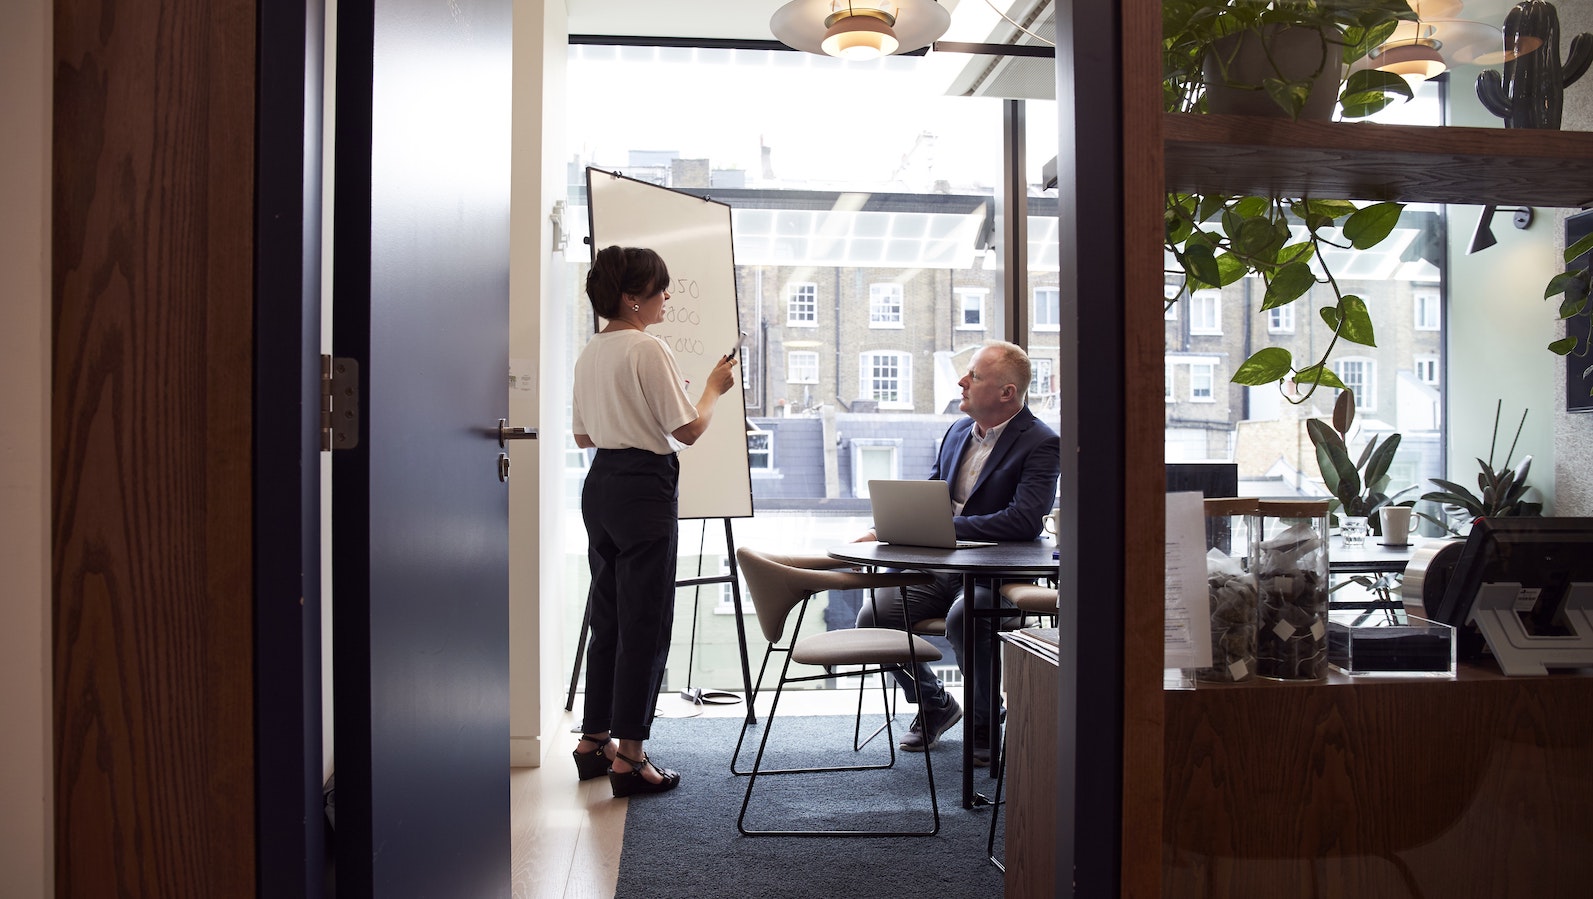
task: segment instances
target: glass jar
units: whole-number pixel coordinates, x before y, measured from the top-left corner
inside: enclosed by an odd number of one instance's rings
[[[1315,680],[1325,676],[1328,661],[1327,640],[1329,594],[1328,501],[1299,500],[1263,500],[1258,503],[1255,535],[1250,556],[1250,572],[1255,576],[1258,593],[1256,644],[1257,676],[1286,680]]]
[[[1256,498],[1209,498],[1204,501],[1206,544],[1206,562],[1212,657],[1212,666],[1194,669],[1195,681],[1210,683],[1234,683],[1248,680],[1256,670],[1256,634],[1258,602],[1256,580],[1249,570],[1252,533],[1259,502]]]

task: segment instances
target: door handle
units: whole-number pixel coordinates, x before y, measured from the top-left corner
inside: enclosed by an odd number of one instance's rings
[[[533,428],[509,427],[506,419],[499,419],[497,433],[500,447],[505,447],[508,440],[515,439],[538,439],[537,429]]]

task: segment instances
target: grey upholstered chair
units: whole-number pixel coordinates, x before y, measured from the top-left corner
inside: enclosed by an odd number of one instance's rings
[[[849,628],[801,636],[801,627],[810,597],[828,590],[895,588],[931,582],[932,576],[919,572],[872,573],[850,570],[823,570],[822,565],[844,565],[814,557],[776,555],[743,547],[735,551],[739,569],[745,579],[762,633],[769,643],[759,675],[760,684],[771,655],[781,652],[785,657],[751,771],[737,825],[744,835],[908,836],[936,834],[940,823],[930,753],[924,753],[932,823],[926,830],[759,830],[746,827],[747,814],[759,776],[837,771],[879,770],[894,767],[896,756],[894,740],[890,740],[889,760],[883,764],[764,769],[762,763],[777,716],[779,702],[785,685],[831,678],[835,669],[844,666],[858,666],[848,673],[867,677],[940,659],[940,651],[923,638],[892,628]],[[791,675],[791,663],[823,667],[823,674]]]

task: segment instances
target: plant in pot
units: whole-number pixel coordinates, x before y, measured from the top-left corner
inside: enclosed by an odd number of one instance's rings
[[[1526,481],[1532,459],[1530,455],[1524,456],[1516,468],[1509,465],[1529,410],[1524,410],[1510,448],[1498,469],[1493,466],[1502,403],[1501,399],[1496,406],[1496,415],[1488,460],[1479,459],[1478,494],[1455,482],[1437,478],[1430,480],[1443,489],[1423,494],[1422,499],[1442,504],[1445,520],[1438,522],[1452,534],[1463,534],[1477,518],[1540,517],[1543,503],[1526,501],[1526,497],[1531,488]]]
[[[1314,94],[1338,100],[1345,117],[1366,116],[1412,92],[1402,77],[1365,67],[1342,79],[1343,69],[1386,40],[1400,22],[1416,16],[1406,0],[1276,0],[1167,0],[1163,5],[1163,107],[1170,112],[1210,112],[1219,86],[1265,100],[1243,106],[1251,115],[1263,111],[1299,118]],[[1346,293],[1324,263],[1322,249],[1329,245],[1368,251],[1390,236],[1404,205],[1384,202],[1359,207],[1348,199],[1172,193],[1166,195],[1164,246],[1177,267],[1168,273],[1181,281],[1164,301],[1169,306],[1186,293],[1208,287],[1223,288],[1250,274],[1260,277],[1266,286],[1261,312],[1291,304],[1319,283],[1329,287],[1333,298],[1318,313],[1334,332],[1320,358],[1298,365],[1285,347],[1266,347],[1253,354],[1235,371],[1233,382],[1253,386],[1290,382],[1306,389],[1288,396],[1292,403],[1305,402],[1318,386],[1345,387],[1325,363],[1340,339],[1375,347],[1371,318],[1361,297]],[[1240,71],[1241,57],[1249,48],[1257,51],[1262,67],[1250,75]],[[1302,39],[1310,53],[1286,49],[1281,41]]]
[[[1352,545],[1364,541],[1369,525],[1374,532],[1380,532],[1378,521],[1373,516],[1376,510],[1393,500],[1386,492],[1389,481],[1388,471],[1401,441],[1401,434],[1393,433],[1382,439],[1374,435],[1362,450],[1358,459],[1352,460],[1348,445],[1348,435],[1354,420],[1354,394],[1345,389],[1336,400],[1331,427],[1318,419],[1308,419],[1306,423],[1308,434],[1315,448],[1319,468],[1325,485],[1333,497],[1328,503],[1332,522],[1339,526],[1347,544]]]

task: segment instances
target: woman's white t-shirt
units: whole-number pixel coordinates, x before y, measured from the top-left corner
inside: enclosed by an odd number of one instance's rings
[[[581,353],[575,365],[572,422],[573,433],[587,435],[599,449],[643,449],[663,455],[675,452],[684,447],[671,433],[698,418],[671,350],[662,339],[642,331],[627,329],[595,334]]]

